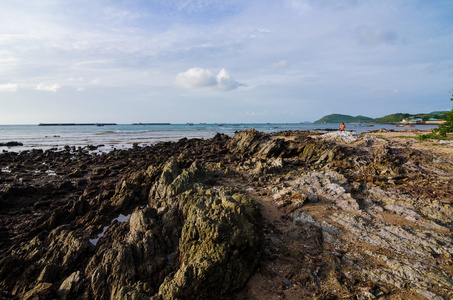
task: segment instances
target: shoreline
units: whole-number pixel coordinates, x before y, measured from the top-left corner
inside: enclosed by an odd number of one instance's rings
[[[209,126],[200,130],[193,126],[182,125],[174,128],[169,125],[155,130],[155,126],[149,126],[148,130],[139,126],[127,125],[117,125],[114,130],[96,126],[62,126],[36,127],[44,130],[26,129],[17,129],[17,134],[14,134],[15,130],[9,133],[7,128],[4,132],[11,136],[9,139],[7,135],[0,137],[0,151],[10,151],[19,152],[36,149],[40,149],[44,150],[53,149],[63,150],[66,146],[73,147],[98,147],[101,151],[106,152],[116,149],[129,149],[135,144],[142,146],[152,145],[159,142],[176,141],[183,138],[197,138],[208,139],[213,137],[217,133],[222,133],[232,136],[238,131],[253,128],[253,126],[235,127],[237,126],[225,127]],[[330,126],[319,127],[313,124],[309,127],[302,125],[299,129],[295,128],[285,129],[289,126],[268,126],[257,127],[257,130],[263,131],[263,129],[272,134],[282,131],[289,130],[307,130],[311,132],[335,132],[339,130]],[[356,127],[348,126],[345,131],[350,131],[362,133],[371,132],[384,128],[388,131],[423,130],[428,133],[432,128],[426,128],[425,125],[408,128],[384,126],[385,127]],[[52,128],[63,128],[57,131]],[[76,128],[83,128],[79,130]]]

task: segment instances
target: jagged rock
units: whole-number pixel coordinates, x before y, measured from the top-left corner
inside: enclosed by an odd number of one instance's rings
[[[191,190],[180,195],[172,201],[183,210],[183,220],[178,220],[180,240],[170,236],[168,242],[163,241],[165,234],[175,234],[169,228],[177,228],[174,217],[169,217],[176,212],[172,210],[165,211],[160,220],[154,208],[147,208],[133,212],[130,221],[130,229],[125,242],[112,244],[101,249],[102,256],[97,254],[86,271],[90,277],[93,291],[98,291],[97,298],[110,297],[119,298],[134,295],[139,298],[145,295],[151,295],[158,286],[148,286],[137,283],[160,282],[156,280],[179,264],[168,265],[171,252],[178,252],[181,265],[174,275],[166,279],[159,289],[159,294],[162,299],[208,299],[209,295],[226,295],[243,286],[258,262],[262,245],[262,240],[259,228],[259,209],[250,198],[243,194],[224,192],[220,195],[209,190],[201,189],[195,192]],[[175,240],[179,242],[179,247],[170,244]],[[219,282],[222,282],[221,288],[217,287]]]
[[[263,158],[269,158],[277,156],[284,151],[284,140],[282,139],[272,139],[262,144],[260,149],[257,154],[258,157]]]
[[[94,292],[95,290],[95,299],[113,299],[118,298],[123,287],[134,283],[136,276],[140,279],[144,274],[136,274],[139,267],[143,262],[139,262],[134,254],[137,249],[133,249],[134,245],[128,243],[126,244],[114,243],[110,249],[106,250],[101,249],[100,253],[95,256],[85,272],[86,272],[91,280],[91,287]],[[144,262],[148,268],[152,268],[153,266],[152,262]],[[148,289],[142,292],[148,293],[152,293],[153,289],[148,287]],[[152,241],[145,244],[148,246],[154,246]],[[93,265],[96,264],[96,268],[92,271],[90,265]],[[152,247],[151,251],[155,251]],[[157,272],[160,270],[154,270]]]
[[[378,147],[375,153],[373,163],[368,167],[372,170],[374,170],[375,174],[382,175],[386,175],[397,176],[402,174],[402,170],[399,164],[403,164],[395,151],[387,145],[382,146]]]
[[[385,143],[386,141],[386,140],[379,138],[373,135],[365,134],[362,138],[362,139],[365,143],[365,146],[368,147],[372,146],[377,143]]]
[[[43,255],[44,247],[41,237],[36,237],[28,243],[22,243],[16,251],[9,251],[0,261],[0,280],[2,288],[9,287],[9,291],[20,291],[25,289],[23,286],[23,282],[33,281],[33,276],[37,270],[36,261],[40,259]]]
[[[446,294],[452,295],[451,291],[453,290],[453,281],[451,278],[428,271],[429,269],[423,269],[401,261],[392,259],[385,256],[372,253],[368,253],[374,258],[384,263],[388,268],[384,268],[368,269],[364,271],[371,279],[388,283],[399,288],[405,287],[409,285],[417,291],[420,291],[422,295],[429,295],[434,298],[439,297],[435,294],[428,290],[432,289],[441,290]]]
[[[153,186],[150,191],[150,198],[165,198],[167,195],[167,190],[170,185],[174,182],[181,172],[176,159],[172,159],[167,162],[163,169],[159,179]]]
[[[39,276],[37,280],[39,282],[53,282],[57,279],[59,279],[61,268],[53,264],[47,264],[49,265],[45,265]]]
[[[59,298],[64,300],[67,299],[67,295],[70,293],[73,294],[77,294],[79,290],[81,281],[82,281],[82,276],[80,271],[78,271],[73,273],[63,281],[58,290],[58,292]]]
[[[69,270],[74,265],[86,254],[90,246],[88,238],[84,237],[82,233],[78,231],[70,231],[68,227],[63,225],[57,228],[50,233],[48,239],[51,243],[46,247],[46,251],[41,260],[44,264],[53,264]]]
[[[334,202],[338,206],[345,210],[359,211],[360,207],[356,200],[350,194],[351,189],[347,180],[343,175],[335,172],[312,172],[303,177],[298,178],[290,183],[296,190],[299,190],[303,193],[307,194],[311,202],[316,202],[320,197],[323,199]]]
[[[22,299],[26,300],[45,299],[49,299],[53,298],[53,286],[51,283],[47,283],[43,282],[45,283],[40,283],[35,286],[30,290],[25,293]]]
[[[141,210],[137,210],[132,213],[130,220],[130,231],[133,232],[137,231],[140,232],[145,232],[151,228],[153,224],[156,217],[156,211],[151,209],[143,209]]]
[[[199,161],[194,161],[189,168],[181,170],[178,165],[176,160],[171,159],[164,167],[159,180],[154,184],[149,193],[149,198],[151,202],[155,202],[155,200],[169,198],[177,195],[191,188],[196,183],[202,184],[207,176]]]
[[[143,186],[145,179],[145,175],[143,171],[138,171],[130,174],[126,176],[122,181],[121,185],[116,189],[115,194],[112,200],[112,204],[120,209],[130,207],[135,203],[139,204],[141,200],[145,198],[144,195],[146,195],[146,187]]]
[[[324,143],[309,143],[301,145],[301,148],[297,152],[300,158],[307,163],[310,163],[316,165],[324,164],[335,161],[340,161],[343,159],[344,155],[338,146],[329,147]]]
[[[239,132],[229,141],[227,146],[231,151],[244,154],[246,153],[253,154],[258,151],[262,147],[261,142],[262,144],[264,138],[269,136],[269,135],[259,132],[253,128]],[[265,153],[271,151],[271,149],[275,149],[274,144],[268,144],[268,150],[263,152]],[[275,142],[278,144],[279,142]]]
[[[221,134],[210,140],[183,140],[90,155],[86,150],[66,147],[66,151],[35,151],[0,154],[0,298],[25,299],[178,299],[234,299],[258,263],[265,233],[266,249],[258,273],[238,297],[287,298],[308,297],[349,299],[423,297],[430,299],[452,299],[453,212],[452,207],[453,163],[449,145],[434,147],[412,141],[383,140],[369,136],[342,134],[333,139],[305,133],[300,135],[289,133],[270,135],[248,130],[230,138]],[[261,227],[258,206],[246,193],[261,203],[266,221]],[[116,217],[120,214],[131,217],[128,221]],[[88,239],[97,237],[98,242],[91,244]]]
[[[166,278],[165,282],[160,286],[158,295],[152,299],[205,299],[222,298],[237,290],[244,285],[256,266],[263,246],[259,223],[260,215],[258,206],[245,194],[237,193],[233,191],[220,191],[220,193],[200,189],[196,191],[189,191],[178,197],[183,206],[185,220],[179,248],[181,265],[176,273]]]

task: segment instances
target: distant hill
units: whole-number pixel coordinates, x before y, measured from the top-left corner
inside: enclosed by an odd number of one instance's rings
[[[396,123],[400,122],[405,119],[416,118],[420,118],[426,121],[431,118],[440,119],[444,119],[445,111],[435,111],[437,112],[425,113],[414,114],[402,113],[397,113],[374,119],[369,117],[359,115],[354,117],[354,116],[338,114],[333,114],[327,115],[316,121],[313,123],[376,123]]]
[[[332,114],[325,116],[318,120],[313,123],[357,123],[361,122],[365,123],[374,121],[372,120],[374,119],[369,117],[363,116],[354,116],[338,114]]]
[[[444,114],[448,112],[449,111],[433,111],[435,112],[431,112],[430,114],[439,116],[443,116]]]
[[[384,116],[384,117],[374,119],[373,122],[376,123],[393,123],[400,122],[404,119],[415,118],[420,118],[424,120],[425,121],[429,120],[431,118],[442,119],[445,112],[434,112],[430,113],[421,113],[417,114],[399,113]]]
[[[391,123],[400,122],[404,119],[409,119],[407,118],[413,117],[413,115],[406,113],[397,113],[393,114],[387,115],[386,116],[379,118],[374,119],[373,123],[374,122],[377,123]]]

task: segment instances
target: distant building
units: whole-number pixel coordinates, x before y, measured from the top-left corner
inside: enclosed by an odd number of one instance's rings
[[[423,123],[424,122],[423,119],[419,118],[411,118],[410,121],[412,123]]]

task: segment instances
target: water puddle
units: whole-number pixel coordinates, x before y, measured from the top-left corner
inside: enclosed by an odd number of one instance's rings
[[[103,230],[96,238],[92,239],[89,240],[92,245],[96,246],[100,238],[102,238],[110,225],[112,223],[115,221],[122,222],[120,223],[125,222],[129,220],[131,216],[131,214],[127,215],[120,214],[119,216],[111,221],[109,225],[104,227]]]
[[[9,167],[3,167],[5,168],[1,168],[1,172],[6,173],[11,173],[11,169],[10,171]]]

